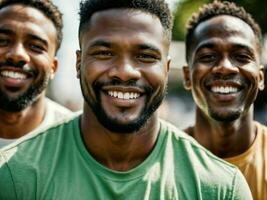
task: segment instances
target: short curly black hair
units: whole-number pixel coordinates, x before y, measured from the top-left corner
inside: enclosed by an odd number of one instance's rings
[[[187,30],[185,42],[186,48],[186,60],[189,61],[189,58],[190,46],[192,43],[192,39],[194,31],[198,25],[202,22],[217,16],[222,15],[229,15],[235,17],[236,17],[242,20],[250,26],[258,40],[259,46],[261,50],[261,45],[262,35],[261,30],[259,26],[248,12],[246,12],[244,8],[240,6],[237,6],[235,3],[231,2],[222,1],[215,0],[214,2],[207,4],[205,4],[201,7],[200,7],[198,12],[194,13],[187,23],[187,27],[186,28]]]
[[[56,29],[57,33],[57,47],[56,51],[59,49],[61,44],[63,35],[62,31],[63,27],[62,13],[61,13],[56,5],[54,5],[52,1],[48,0],[1,0],[0,3],[0,9],[5,8],[3,7],[9,6],[15,4],[20,4],[32,7],[37,9],[43,13],[46,17],[52,21]]]
[[[80,35],[82,28],[83,30],[83,26],[89,22],[93,14],[96,12],[109,9],[123,8],[130,9],[135,9],[143,11],[149,13],[156,16],[160,19],[161,23],[164,28],[169,40],[171,40],[171,35],[173,23],[172,20],[172,15],[169,8],[167,3],[163,0],[85,0],[80,3],[80,13],[79,11],[80,18],[79,29],[79,33]]]

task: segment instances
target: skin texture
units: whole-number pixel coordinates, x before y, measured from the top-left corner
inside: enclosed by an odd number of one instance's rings
[[[17,4],[2,8],[0,11],[0,94],[4,98],[11,101],[16,102],[23,96],[27,96],[31,89],[37,90],[26,102],[24,106],[14,109],[15,106],[6,107],[2,106],[0,110],[0,138],[12,139],[20,137],[37,127],[41,122],[44,116],[44,101],[45,95],[44,91],[47,86],[49,80],[52,79],[57,68],[57,58],[55,57],[56,47],[56,30],[52,22],[40,11],[31,7]],[[19,73],[24,78],[12,78],[7,72]]]
[[[185,87],[191,91],[196,104],[196,117],[195,126],[191,127],[186,130],[189,134],[196,138],[200,143],[218,156],[225,158],[234,156],[244,152],[250,147],[255,137],[255,127],[253,127],[253,103],[257,95],[258,91],[264,89],[264,80],[263,67],[261,63],[259,43],[254,33],[248,24],[238,18],[224,15],[220,15],[212,18],[201,23],[195,28],[188,66],[184,67]]]
[[[164,34],[163,28],[158,18],[143,12],[124,9],[112,9],[95,13],[92,17],[88,26],[83,29],[80,38],[81,51],[77,51],[77,76],[80,80],[83,94],[85,99],[84,109],[84,113],[81,120],[81,131],[87,148],[97,161],[112,169],[124,171],[132,168],[144,160],[152,149],[156,141],[159,129],[157,113],[153,110],[147,118],[143,118],[145,108],[153,106],[158,106],[165,94],[167,79],[167,75],[169,68],[169,61],[167,58],[169,43]],[[108,124],[101,120],[100,111],[104,114]],[[138,119],[141,126],[135,123]],[[119,96],[124,94],[124,99]],[[98,109],[93,108],[98,105]],[[135,128],[126,128],[131,126]]]

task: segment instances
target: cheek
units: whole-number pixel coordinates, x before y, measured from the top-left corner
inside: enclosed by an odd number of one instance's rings
[[[240,71],[242,75],[250,86],[250,87],[254,88],[257,88],[259,84],[260,80],[259,75],[260,75],[258,69],[255,68],[257,67],[250,67],[246,68],[240,69]]]
[[[36,70],[43,71],[48,72],[48,71],[50,72],[53,68],[54,63],[53,62],[53,58],[55,57],[49,57],[47,54],[46,56],[42,55],[37,56],[33,55],[30,55],[32,65],[34,65],[32,66],[38,69]]]
[[[202,83],[203,85],[203,80],[208,72],[209,71],[205,68],[201,67],[194,67],[191,75],[190,75],[191,77],[192,87],[201,87]]]
[[[35,72],[36,73],[36,77],[35,77],[37,82],[43,80],[44,78],[46,79],[50,79],[52,78],[53,70],[53,63],[46,59],[37,59],[33,60],[32,58],[32,62],[30,64],[32,68]]]
[[[91,83],[97,80],[101,77],[108,72],[108,67],[111,66],[102,62],[93,62],[89,60],[83,59],[85,61],[81,62],[81,68],[80,70],[81,74],[85,74],[86,78],[87,81]]]
[[[206,78],[207,78],[210,73],[209,72],[209,68],[200,66],[198,67],[193,68],[192,74],[190,75],[191,77],[191,90],[193,97],[194,98],[196,102],[200,102],[205,101],[205,94],[206,90],[205,85],[204,83]]]
[[[153,67],[148,69],[142,70],[142,73],[145,78],[148,82],[148,84],[152,86],[154,88],[164,88],[167,83],[168,79],[168,73],[166,69],[162,67]]]

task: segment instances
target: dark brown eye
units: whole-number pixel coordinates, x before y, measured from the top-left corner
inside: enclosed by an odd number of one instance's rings
[[[217,58],[216,54],[201,54],[203,55],[199,55],[197,58],[197,61],[200,62],[207,63],[214,62],[218,59]]]
[[[114,54],[110,51],[106,50],[101,50],[99,51],[95,51],[91,53],[92,56],[98,59],[108,59],[112,57],[113,55]]]
[[[29,44],[29,48],[33,51],[39,53],[41,53],[46,50],[42,45],[34,44]]]
[[[0,38],[0,46],[5,46],[9,44],[10,42],[10,40],[5,38]]]
[[[246,54],[235,54],[234,56],[235,60],[242,63],[246,63],[250,62],[251,58],[251,56]]]
[[[138,55],[137,54],[137,59],[142,62],[147,63],[152,63],[157,62],[160,58],[157,56],[153,54],[146,53],[142,53]]]

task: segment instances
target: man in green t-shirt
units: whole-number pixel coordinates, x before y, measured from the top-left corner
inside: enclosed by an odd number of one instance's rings
[[[156,110],[161,103],[166,92],[169,64],[168,51],[171,39],[172,21],[170,11],[164,0],[87,0],[80,4],[80,17],[79,36],[80,48],[77,52],[77,73],[85,100],[83,114],[73,118],[66,119],[41,133],[36,132],[27,138],[3,149],[0,155],[0,199],[99,199],[130,200],[149,199],[153,200],[158,199],[166,200],[171,199],[231,199],[248,200],[252,199],[248,186],[238,169],[214,156],[199,145],[191,138],[171,125],[159,119]]]

